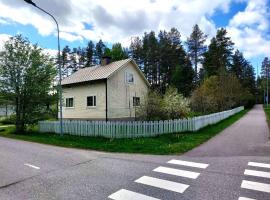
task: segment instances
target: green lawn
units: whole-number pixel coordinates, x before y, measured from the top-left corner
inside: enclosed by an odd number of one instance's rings
[[[196,132],[190,132],[171,134],[150,138],[128,139],[108,139],[102,138],[86,137],[70,136],[66,135],[62,137],[58,135],[54,134],[48,134],[40,133],[33,131],[23,135],[12,133],[15,127],[8,127],[4,128],[4,131],[0,131],[0,136],[17,139],[41,143],[55,145],[57,146],[96,150],[112,152],[139,153],[146,154],[157,154],[161,155],[170,154],[180,154],[188,151],[210,139],[224,129],[232,124],[239,119],[249,111],[245,110],[237,114],[214,125],[207,127]]]
[[[269,105],[268,109],[266,105],[264,105],[264,109],[266,116],[269,127],[270,125],[270,107]]]

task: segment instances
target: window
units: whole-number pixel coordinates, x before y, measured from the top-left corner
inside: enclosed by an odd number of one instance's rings
[[[66,98],[66,107],[74,107],[74,99],[72,98]]]
[[[96,96],[88,96],[87,99],[87,105],[88,107],[92,107],[96,106]]]
[[[140,97],[133,97],[133,106],[140,106]]]
[[[134,75],[131,73],[126,73],[126,82],[129,83],[134,83]]]

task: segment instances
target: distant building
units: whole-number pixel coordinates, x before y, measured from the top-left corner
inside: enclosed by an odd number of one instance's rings
[[[110,58],[107,57],[102,59],[101,65],[81,69],[76,72],[62,81],[64,106],[63,109],[63,118],[68,119],[104,120],[126,120],[135,118],[136,107],[137,107],[144,102],[147,95],[150,84],[149,83],[142,72],[131,58],[110,63]]]
[[[14,106],[10,105],[0,105],[0,117],[6,117],[11,115],[15,113],[15,109]]]

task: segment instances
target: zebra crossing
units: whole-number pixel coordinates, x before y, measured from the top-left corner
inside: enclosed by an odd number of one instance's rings
[[[247,179],[249,178],[247,177],[256,177],[261,178],[270,179],[270,172],[265,170],[270,170],[270,164],[264,163],[252,162],[248,162],[248,166],[251,167],[256,167],[256,171],[255,169],[245,169],[244,174],[247,178],[244,178],[248,180],[244,180],[243,180],[241,184],[241,188],[253,191],[268,193],[270,194],[270,184],[263,182],[265,183],[255,181],[251,181]],[[239,200],[257,200],[255,199],[250,198],[246,197],[239,197]],[[259,168],[260,170],[257,169]]]
[[[197,179],[201,173],[180,169],[176,169],[176,167],[183,167],[188,168],[186,167],[194,168],[205,169],[209,166],[208,164],[193,162],[182,160],[176,160],[174,159],[167,162],[168,166],[160,166],[154,169],[153,168],[153,172],[175,176],[179,178],[182,178]],[[178,182],[167,180],[162,179],[154,177],[147,176],[143,176],[138,179],[134,181],[135,183],[164,190],[181,194],[185,192],[185,191],[191,186],[186,184]],[[161,200],[150,196],[125,189],[120,189],[120,190],[112,194],[108,197],[109,199],[118,200]]]

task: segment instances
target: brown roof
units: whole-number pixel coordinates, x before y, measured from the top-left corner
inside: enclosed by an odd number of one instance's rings
[[[133,60],[129,58],[129,59],[122,60],[110,63],[110,64],[102,66],[99,65],[91,67],[83,68],[74,73],[70,76],[66,78],[62,81],[62,85],[67,85],[77,83],[87,82],[96,80],[105,79],[109,78],[113,73],[125,66],[126,66],[127,63],[132,62],[133,62],[140,72],[143,77],[146,81],[149,86],[149,84],[148,82],[141,71]]]

